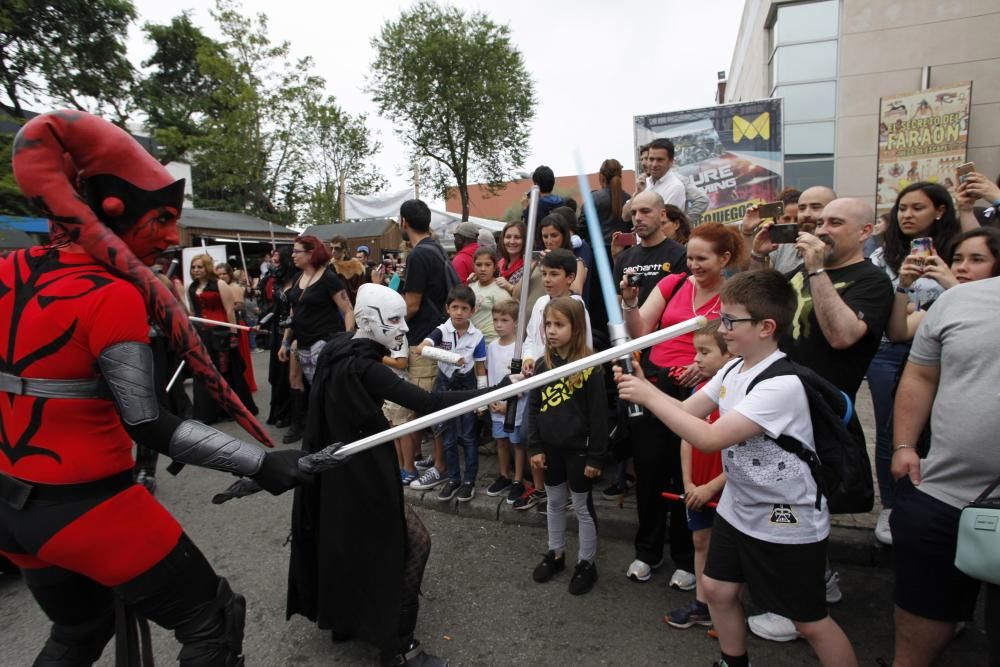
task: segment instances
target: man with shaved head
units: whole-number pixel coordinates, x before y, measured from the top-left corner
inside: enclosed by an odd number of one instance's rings
[[[823,210],[813,233],[801,231],[794,245],[803,260],[802,268],[788,275],[799,296],[799,307],[790,336],[789,354],[793,360],[812,368],[854,399],[869,363],[876,351],[890,313],[893,299],[891,283],[885,274],[865,259],[863,252],[864,242],[871,235],[876,215],[867,203],[859,199],[842,198],[831,201]]]
[[[676,568],[670,580],[694,587],[694,548],[683,504],[665,502],[660,494],[664,490],[684,490],[680,464],[679,442],[657,418],[648,412],[644,417],[629,420],[629,432],[636,474],[640,481],[636,489],[638,525],[634,542],[636,551],[635,560],[627,569],[626,576],[639,583],[651,579],[652,571],[661,565],[664,542],[668,535],[670,557]],[[665,237],[662,226],[666,219],[665,200],[654,190],[648,189],[637,194],[627,202],[638,244],[622,252],[615,260],[615,281],[619,286],[626,276],[639,289],[637,302],[633,307],[641,306],[663,278],[670,274],[687,272],[685,247]],[[602,493],[607,497],[625,494],[629,485],[626,471],[620,466],[618,481]],[[645,350],[640,358],[647,377],[658,376],[658,368],[649,362],[649,350]]]
[[[795,222],[799,225],[800,231],[812,234],[825,207],[836,198],[835,192],[827,186],[813,186],[802,192],[796,205],[786,206],[786,212],[795,215]],[[802,257],[795,245],[787,244],[758,243],[755,238],[750,268],[761,268],[766,265],[786,274],[796,269],[802,262]],[[749,220],[744,220],[740,230],[749,235],[759,222],[753,223]]]
[[[828,202],[816,220],[814,233],[801,230],[793,246],[802,260],[802,265],[786,275],[796,292],[798,304],[791,328],[780,346],[793,361],[808,367],[835,385],[853,400],[871,360],[877,350],[894,301],[892,285],[885,273],[866,260],[863,253],[864,243],[871,235],[876,216],[870,205],[860,199],[840,198]],[[789,641],[799,636],[791,621],[770,612],[748,618],[748,626],[757,636],[777,641]],[[827,570],[827,603],[835,603],[841,599],[837,574]],[[754,252],[767,244],[767,229],[762,229],[754,240]],[[808,202],[804,215],[811,220],[812,208]],[[800,199],[802,204],[810,188]]]

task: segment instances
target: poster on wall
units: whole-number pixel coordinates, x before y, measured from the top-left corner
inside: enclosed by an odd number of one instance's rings
[[[953,193],[957,183],[956,168],[966,161],[972,82],[967,82],[954,85],[880,98],[876,202],[880,213],[891,208],[899,191],[915,181],[928,181],[939,183]]]
[[[732,222],[741,220],[748,205],[774,201],[782,187],[783,165],[781,99],[770,99],[634,117],[634,133],[637,159],[638,147],[658,138],[669,138],[675,145],[675,168],[688,177],[707,194],[710,204],[701,221]]]

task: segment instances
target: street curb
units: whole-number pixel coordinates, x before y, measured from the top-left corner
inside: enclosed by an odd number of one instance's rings
[[[443,502],[436,499],[437,488],[422,491],[404,489],[404,499],[416,508],[448,513],[456,516],[483,521],[497,521],[516,527],[524,526],[545,528],[546,517],[534,508],[522,511],[515,510],[505,503],[505,494],[491,499],[480,486],[471,501],[461,503],[456,500]],[[828,541],[828,557],[831,562],[876,567],[891,567],[891,548],[885,547],[876,541],[871,530],[833,526]],[[634,503],[619,508],[615,501],[609,501],[600,497],[600,492],[595,491],[594,499],[599,531],[602,538],[629,541],[634,538],[636,523]],[[572,516],[567,522],[567,531],[576,532],[577,526]]]

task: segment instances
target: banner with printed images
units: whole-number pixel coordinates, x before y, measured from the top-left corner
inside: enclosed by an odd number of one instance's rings
[[[731,222],[741,220],[748,205],[774,201],[781,189],[783,177],[783,161],[781,99],[768,99],[698,109],[640,116],[634,118],[636,158],[638,164],[638,147],[658,138],[669,138],[675,145],[675,169],[689,177],[705,192],[711,202],[701,221]]]
[[[894,203],[898,192],[913,182],[928,181],[939,183],[953,193],[957,183],[956,168],[966,161],[972,82],[967,82],[954,85],[880,98],[879,137],[876,199],[879,212],[890,209]]]

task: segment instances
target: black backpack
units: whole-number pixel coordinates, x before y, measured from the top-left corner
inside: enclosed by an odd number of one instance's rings
[[[772,364],[753,379],[746,390],[748,395],[758,383],[767,379],[794,374],[802,382],[808,401],[816,449],[815,453],[793,438],[783,434],[774,441],[783,449],[797,456],[807,464],[817,484],[816,509],[821,508],[821,496],[825,496],[830,514],[846,514],[870,512],[874,504],[874,492],[871,466],[864,434],[852,402],[847,395],[811,369],[782,358]],[[726,374],[735,367],[731,365]]]

